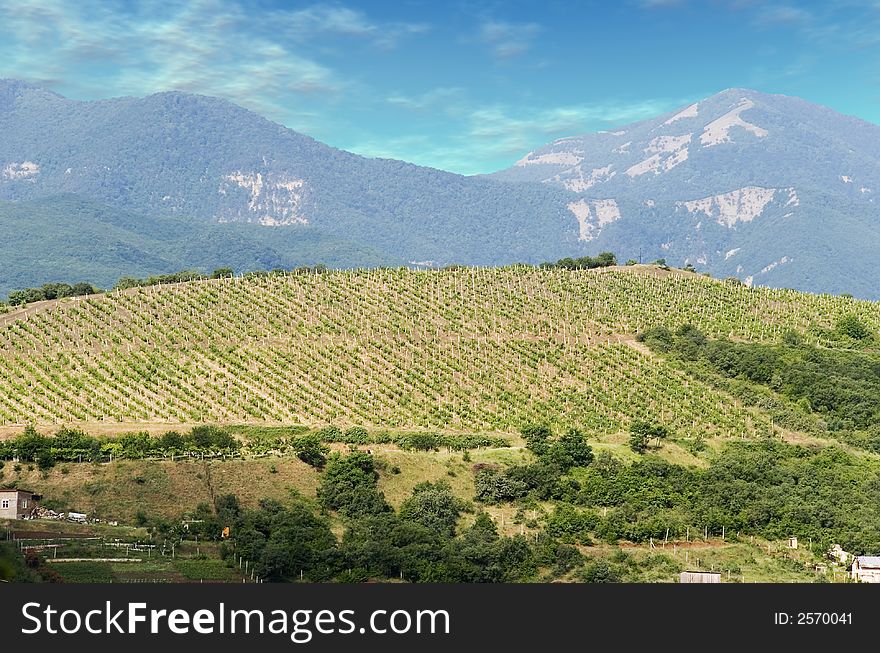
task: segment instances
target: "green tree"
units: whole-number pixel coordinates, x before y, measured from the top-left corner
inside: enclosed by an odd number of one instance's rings
[[[159,439],[157,444],[159,448],[167,454],[179,454],[184,452],[186,445],[184,437],[178,431],[166,431]]]
[[[467,504],[455,497],[448,482],[441,480],[435,483],[425,482],[416,485],[411,496],[404,501],[399,512],[401,518],[419,523],[429,528],[439,535],[450,537],[454,535],[455,527],[462,511],[467,508]]]
[[[583,433],[575,428],[570,428],[564,433],[551,445],[547,454],[548,460],[557,465],[564,473],[574,467],[586,467],[593,461],[593,452]]]
[[[552,435],[551,429],[546,424],[530,424],[521,428],[521,434],[526,442],[526,447],[536,455],[540,457],[546,454],[550,446],[549,441]]]
[[[313,433],[300,436],[293,439],[291,444],[294,451],[298,458],[309,465],[318,468],[323,467],[326,461],[326,456],[330,449],[327,445],[323,444],[317,434]]]
[[[503,469],[492,467],[484,467],[475,473],[475,499],[484,503],[493,504],[511,501],[524,497],[528,494],[529,486],[522,480],[512,477]]]
[[[390,511],[382,493],[377,490],[378,473],[375,468],[372,456],[362,452],[355,452],[345,456],[334,454],[328,460],[322,480],[317,490],[317,496],[320,503],[324,508],[338,511],[348,517],[356,517]]]
[[[644,422],[634,422],[630,428],[630,432],[629,445],[632,450],[637,453],[643,453],[648,449],[650,426]]]
[[[859,319],[856,315],[849,314],[840,318],[837,324],[837,330],[841,333],[851,338],[858,340],[864,340],[872,334],[866,324]]]

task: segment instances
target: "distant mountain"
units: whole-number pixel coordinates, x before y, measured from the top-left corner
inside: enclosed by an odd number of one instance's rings
[[[462,176],[392,160],[369,159],[329,147],[225,101],[208,97],[177,93],[89,102],[73,101],[25,83],[0,80],[0,200],[30,203],[26,215],[60,195],[141,217],[139,229],[160,235],[170,217],[196,224],[254,226],[246,232],[274,251],[279,261],[310,261],[311,241],[299,239],[305,225],[328,242],[334,238],[345,242],[337,251],[354,246],[374,260],[390,264],[506,263],[512,261],[538,261],[583,251],[577,239],[577,225],[567,208],[570,192],[540,184],[510,184],[488,179]],[[260,256],[242,257],[237,240],[242,230],[212,230],[212,234],[226,243],[213,249],[212,264],[223,265],[235,257],[246,267],[262,266]],[[52,251],[42,257],[57,264],[52,278],[68,278],[70,271]],[[146,242],[143,261],[165,259],[161,251]],[[81,210],[78,218],[86,230],[103,222]],[[16,283],[48,280],[42,275],[30,275],[25,270],[16,275]],[[9,270],[0,273],[0,290],[11,288]],[[336,261],[357,266],[362,255]],[[87,247],[79,252],[87,260],[94,249]],[[53,226],[45,223],[46,235],[52,235]],[[40,250],[40,242],[30,242],[31,249]]]
[[[533,263],[612,250],[622,258],[665,259],[672,265],[692,264],[717,276],[735,275],[750,283],[880,298],[875,262],[880,249],[880,215],[875,197],[880,191],[880,127],[797,99],[734,88],[670,114],[607,132],[561,139],[528,154],[510,169],[486,176],[467,177],[387,159],[369,159],[327,146],[220,99],[179,93],[86,102],[72,100],[22,82],[0,80],[0,229],[11,236],[0,240],[0,297],[11,288],[56,280],[86,280],[105,285],[115,276],[164,272],[177,268],[232,266],[239,270],[323,262],[333,266]]]
[[[73,282],[87,280],[103,288],[109,288],[122,276],[140,277],[189,269],[200,269],[207,272],[221,266],[229,266],[236,270],[291,268],[296,266],[323,263],[331,267],[370,267],[382,265],[402,265],[406,262],[342,238],[329,236],[312,227],[304,226],[273,230],[250,224],[216,224],[175,217],[152,217],[146,220],[143,215],[80,199],[73,194],[37,200],[0,201],[0,223],[3,235],[0,246],[3,263],[0,273],[0,298],[9,290],[55,281]]]
[[[689,263],[719,276],[736,275],[748,283],[880,298],[877,264],[880,241],[880,127],[798,99],[741,89],[731,89],[664,116],[610,131],[560,139],[526,155],[511,168],[491,175],[494,179],[517,182],[539,182],[578,194],[568,205],[579,226],[579,239],[593,252],[608,249],[648,261],[662,257],[675,266]]]

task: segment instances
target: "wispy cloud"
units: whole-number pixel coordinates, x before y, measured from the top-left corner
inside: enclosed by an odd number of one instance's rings
[[[401,93],[395,93],[386,98],[387,103],[396,107],[420,112],[428,110],[442,110],[447,113],[457,113],[461,100],[464,96],[465,90],[460,87],[439,87],[420,94],[412,95]]]
[[[21,77],[79,97],[101,97],[111,88],[114,95],[142,95],[164,90],[180,90],[224,97],[289,125],[298,112],[290,107],[289,95],[333,97],[350,88],[351,83],[329,66],[321,62],[307,41],[320,38],[360,38],[382,49],[393,47],[401,38],[427,28],[421,25],[370,20],[365,13],[336,4],[311,6],[294,10],[256,12],[232,0],[194,0],[176,5],[154,0],[139,3],[130,8],[111,2],[51,0],[22,0],[0,4],[0,76]]]
[[[509,59],[525,53],[530,49],[535,39],[542,30],[541,26],[536,23],[513,23],[501,21],[487,21],[482,24],[480,31],[480,39],[489,46],[494,56],[499,59]]]
[[[364,38],[381,47],[388,48],[394,47],[402,38],[427,31],[429,27],[425,23],[389,22],[380,22],[372,20],[364,13],[341,5],[331,4],[318,4],[298,10],[284,10],[273,13],[273,21],[279,29],[296,40],[307,40],[328,34],[332,34]]]
[[[392,98],[397,106],[419,112],[443,112],[450,129],[439,146],[436,139],[425,138],[422,134],[380,140],[365,138],[355,142],[350,148],[363,155],[400,159],[469,174],[491,172],[499,167],[499,160],[511,164],[527,152],[557,138],[595,131],[653,117],[690,103],[693,98],[653,99],[632,102],[611,101],[552,107],[531,107],[498,103],[485,105],[469,100],[461,89],[445,89],[439,88],[414,98]]]
[[[112,9],[109,3],[22,0],[14,5],[0,6],[0,34],[3,74],[51,83],[56,80],[68,91],[87,96],[112,88],[116,94],[145,94],[163,90],[180,90],[221,96],[249,107],[278,116],[280,96],[287,93],[335,93],[345,85],[331,69],[260,30],[242,28],[253,23],[238,4],[214,0],[197,0],[176,6],[160,3],[142,3],[134,15]]]
[[[653,117],[686,103],[680,100],[645,100],[634,102],[619,102],[613,101],[589,104],[530,109],[501,105],[474,108],[468,118],[467,136],[492,151],[493,155],[520,156],[527,151],[557,137],[575,135]]]
[[[812,13],[804,8],[791,5],[782,5],[770,4],[759,8],[754,17],[754,23],[760,27],[769,27],[786,26],[801,27],[811,25],[814,21],[814,17]]]

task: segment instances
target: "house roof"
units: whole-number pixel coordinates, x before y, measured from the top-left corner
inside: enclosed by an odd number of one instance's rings
[[[11,493],[15,492],[19,492],[33,495],[38,494],[32,491],[20,488],[0,488],[0,493],[4,493],[8,492]]]
[[[857,560],[860,567],[880,568],[880,556],[858,556]]]

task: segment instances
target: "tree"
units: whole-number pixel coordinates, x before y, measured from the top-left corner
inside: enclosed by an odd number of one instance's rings
[[[292,442],[292,447],[298,458],[309,465],[318,468],[323,467],[326,461],[326,456],[329,451],[329,447],[322,443],[317,434],[307,434],[294,438]]]
[[[242,508],[239,500],[237,496],[233,494],[225,494],[216,496],[214,504],[218,519],[223,526],[231,526],[238,523],[242,514]]]
[[[643,422],[636,422],[631,425],[630,432],[629,445],[632,450],[637,453],[643,453],[647,450],[648,444],[648,425]]]
[[[547,454],[547,458],[564,472],[574,467],[585,467],[593,461],[593,453],[583,434],[577,428],[570,428],[551,445]]]
[[[123,456],[130,459],[140,459],[149,455],[153,447],[153,441],[147,432],[137,432],[133,433],[126,433],[117,438],[121,447],[121,451]]]
[[[546,425],[542,424],[532,424],[524,426],[521,430],[521,434],[526,442],[526,447],[536,455],[540,457],[546,454],[550,447],[549,440],[552,435],[550,428]]]
[[[47,437],[37,432],[35,428],[29,425],[25,429],[23,433],[16,437],[13,441],[16,456],[21,460],[27,462],[36,462],[40,456],[46,459],[51,455],[51,440]]]
[[[178,454],[185,451],[185,442],[184,438],[179,432],[173,431],[167,431],[159,438],[158,445],[161,450],[167,454]]]
[[[324,508],[338,511],[348,517],[356,517],[390,511],[383,494],[377,490],[378,474],[375,469],[372,456],[362,452],[355,452],[345,456],[335,454],[328,459],[323,479],[317,490],[317,498]]]
[[[872,334],[869,329],[856,315],[849,314],[841,317],[837,324],[837,330],[841,333],[851,338],[858,340],[863,340]]]
[[[468,505],[453,495],[450,484],[443,479],[435,483],[425,482],[416,485],[411,496],[404,501],[399,512],[401,519],[413,521],[429,528],[439,535],[450,537],[454,535],[456,525],[460,515]]]
[[[220,450],[236,450],[240,447],[240,443],[228,432],[216,426],[208,425],[201,425],[192,428],[186,439],[187,445],[196,450],[207,451],[211,450],[215,451]]]
[[[486,467],[477,471],[475,478],[475,498],[479,501],[490,504],[512,501],[526,496],[529,490],[528,485],[523,481],[510,476],[504,470],[492,467]]]
[[[215,269],[212,273],[211,278],[216,279],[234,276],[234,269],[227,267]]]
[[[656,440],[657,446],[659,446],[661,441],[670,435],[666,426],[653,424],[640,420],[632,423],[630,430],[630,448],[638,453],[643,453],[648,447],[650,440]]]

